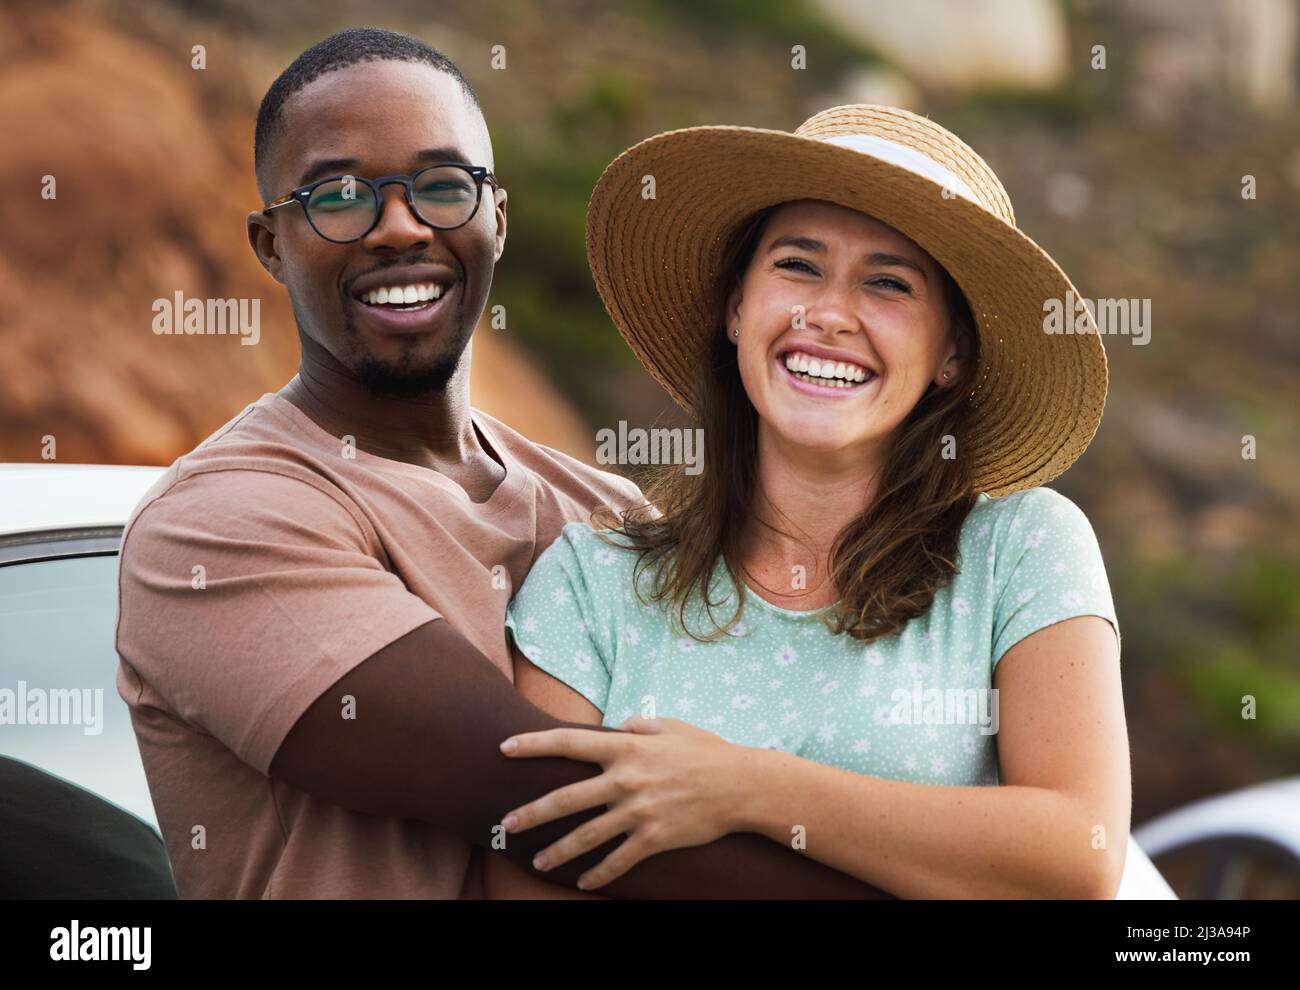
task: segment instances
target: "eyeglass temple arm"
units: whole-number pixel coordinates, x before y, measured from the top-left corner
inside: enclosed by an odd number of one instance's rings
[[[265,206],[262,211],[265,214],[267,214],[272,210],[293,201],[295,195],[291,192],[280,197]]]

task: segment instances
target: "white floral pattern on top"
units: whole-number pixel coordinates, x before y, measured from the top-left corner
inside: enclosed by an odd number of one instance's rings
[[[832,633],[815,614],[779,608],[747,590],[742,620],[727,636],[706,644],[672,629],[667,605],[643,602],[630,591],[636,553],[607,544],[583,522],[571,522],[539,557],[507,610],[506,625],[529,661],[579,692],[604,713],[604,724],[615,726],[653,701],[655,714],[689,721],[742,745],[775,748],[855,772],[927,784],[995,785],[1000,781],[989,694],[997,663],[1013,645],[1039,629],[1075,615],[1102,615],[1120,632],[1100,550],[1088,518],[1070,499],[1042,486],[995,500],[982,493],[963,526],[958,551],[959,574],[936,593],[930,609],[893,635],[867,643]],[[714,573],[724,610],[713,613],[723,620],[733,613],[722,562]],[[698,634],[710,631],[704,611],[687,609],[689,627]]]

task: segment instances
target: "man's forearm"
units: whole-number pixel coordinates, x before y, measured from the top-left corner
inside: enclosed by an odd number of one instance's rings
[[[536,853],[604,810],[594,809],[508,836],[499,826],[503,814],[548,792],[596,776],[600,767],[559,758],[513,760],[501,753],[498,745],[511,735],[568,725],[543,712],[520,695],[498,669],[442,619],[418,628],[354,668],[316,701],[289,733],[272,763],[271,773],[304,791],[362,813],[427,821],[532,870],[531,861]],[[885,896],[874,888],[757,835],[737,833],[705,846],[662,853],[645,861],[602,891],[612,896],[645,898],[748,897],[824,898]],[[543,875],[548,881],[574,887],[580,874],[623,840],[619,839]],[[339,700],[344,694],[355,697],[356,718],[341,719]]]
[[[622,898],[649,899],[691,899],[712,898],[735,899],[893,899],[889,894],[756,834],[734,833],[706,845],[673,850],[652,856],[596,892]],[[619,839],[601,849],[542,874],[554,882],[574,885],[583,871],[599,862],[608,851],[617,847]]]

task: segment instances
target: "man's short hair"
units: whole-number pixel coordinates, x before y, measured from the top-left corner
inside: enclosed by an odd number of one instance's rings
[[[257,116],[254,145],[255,172],[260,193],[264,199],[284,191],[269,189],[265,170],[268,166],[271,146],[283,129],[283,107],[290,97],[318,78],[332,71],[366,61],[386,60],[424,63],[453,77],[460,85],[471,105],[481,114],[481,106],[471,85],[453,62],[441,53],[417,39],[397,32],[374,28],[353,28],[333,34],[301,53],[273,82],[262,99]]]

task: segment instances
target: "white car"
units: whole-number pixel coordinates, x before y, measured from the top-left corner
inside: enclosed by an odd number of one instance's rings
[[[117,693],[115,639],[117,556],[123,525],[143,494],[163,472],[161,468],[82,465],[0,465],[0,626],[5,630],[0,658],[0,690],[49,691],[75,689],[103,692],[98,727],[83,710],[80,724],[0,725],[0,756],[15,759],[82,787],[135,816],[157,832],[157,824],[127,708]],[[1173,899],[1175,894],[1131,836],[1119,899]]]

